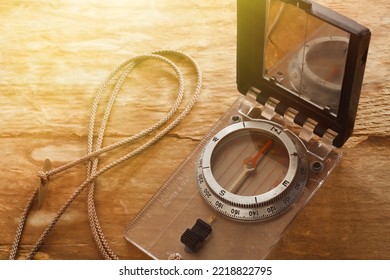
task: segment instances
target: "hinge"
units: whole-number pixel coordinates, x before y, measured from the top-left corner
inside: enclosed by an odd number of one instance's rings
[[[271,121],[276,115],[282,118],[286,126],[299,126],[299,131],[298,136],[303,141],[310,152],[322,159],[326,158],[333,148],[333,141],[337,136],[337,132],[323,126],[317,121],[308,117],[303,113],[293,108],[285,106],[278,99],[271,97],[265,97],[261,95],[261,91],[256,88],[250,88],[244,98],[240,106],[239,111],[241,114],[253,120],[258,119],[261,117]],[[317,137],[314,141],[315,135]]]
[[[239,112],[243,115],[248,117],[251,118],[250,116],[251,116],[254,109],[256,107],[259,105],[256,100],[257,99],[257,95],[260,94],[260,91],[254,88],[250,88],[245,97],[242,101],[239,108]]]

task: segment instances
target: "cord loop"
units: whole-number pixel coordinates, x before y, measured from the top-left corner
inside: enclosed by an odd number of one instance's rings
[[[105,259],[118,259],[114,252],[110,247],[106,239],[97,216],[94,200],[94,192],[96,184],[96,178],[112,168],[122,163],[140,153],[158,141],[181,122],[182,119],[190,112],[199,96],[202,84],[202,76],[201,71],[197,63],[188,55],[179,51],[165,50],[161,50],[150,54],[138,56],[128,60],[121,64],[110,73],[98,90],[92,105],[88,134],[88,154],[78,159],[53,169],[39,171],[37,175],[40,179],[43,186],[47,184],[51,175],[57,174],[86,161],[87,165],[87,177],[83,183],[77,188],[57,213],[57,214],[44,231],[29,253],[26,259],[32,259],[43,243],[49,233],[60,218],[72,203],[85,188],[89,186],[88,200],[87,198],[88,210],[88,214],[90,225],[96,244],[100,252]],[[137,134],[105,147],[102,147],[103,140],[106,127],[116,96],[121,88],[126,78],[139,62],[149,59],[159,60],[163,62],[173,69],[179,82],[179,89],[176,99],[171,108],[164,117],[150,127]],[[196,86],[192,97],[183,111],[168,124],[164,128],[160,128],[171,119],[178,110],[183,98],[184,92],[184,79],[181,72],[174,62],[164,56],[166,55],[172,55],[184,58],[191,64],[196,73]],[[156,135],[136,149],[98,169],[98,156],[105,153],[140,139],[145,136],[149,135],[155,131]],[[39,186],[34,192],[27,204],[21,217],[10,253],[9,259],[15,259],[25,224],[27,218],[34,202],[38,196]],[[113,78],[119,75],[108,101],[100,126],[97,138],[95,143],[94,138],[95,122],[97,109],[101,98]]]

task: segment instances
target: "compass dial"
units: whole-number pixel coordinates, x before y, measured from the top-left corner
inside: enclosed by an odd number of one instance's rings
[[[303,156],[304,152],[298,141],[294,142],[288,133],[275,123],[264,121],[251,121],[238,123],[227,127],[214,136],[206,146],[198,164],[197,171],[198,185],[201,193],[208,203],[220,213],[237,220],[257,220],[266,219],[280,213],[289,207],[299,196],[306,182],[307,172],[306,162]]]

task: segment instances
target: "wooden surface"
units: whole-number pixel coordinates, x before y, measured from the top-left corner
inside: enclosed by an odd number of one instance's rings
[[[110,243],[120,258],[127,259],[148,258],[124,239],[123,232],[126,225],[139,211],[180,163],[199,142],[211,126],[238,96],[235,83],[236,1],[140,1],[77,1],[65,0],[55,1],[19,1],[0,2],[0,129],[0,194],[0,259],[7,259],[18,222],[26,202],[38,184],[37,172],[41,169],[45,158],[50,158],[55,167],[86,154],[86,139],[91,105],[96,91],[102,81],[118,64],[131,57],[160,49],[177,49],[186,52],[196,59],[203,71],[204,81],[201,98],[189,116],[165,138],[145,152],[99,178],[96,194],[97,211],[104,231]],[[274,259],[390,259],[390,131],[389,50],[390,6],[388,1],[351,1],[321,0],[320,3],[356,20],[371,29],[372,36],[361,99],[354,134],[343,148],[344,158],[339,166],[289,228],[267,258]],[[119,96],[109,123],[105,145],[136,133],[159,119],[169,108],[177,89],[173,74],[151,61],[140,66],[126,82]],[[101,258],[93,240],[88,223],[85,192],[83,192],[60,220],[37,255],[37,259],[97,259]],[[66,199],[85,178],[85,166],[81,165],[51,179],[46,201],[41,210],[33,209],[27,223],[19,258],[23,258]],[[189,93],[195,86],[192,72],[185,62],[177,61],[185,70],[186,88]],[[133,149],[132,145],[102,158],[106,162]]]

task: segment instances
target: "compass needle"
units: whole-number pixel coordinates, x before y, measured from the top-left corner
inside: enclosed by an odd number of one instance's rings
[[[258,164],[270,150],[272,148],[273,144],[273,140],[269,139],[266,143],[253,157],[245,159],[243,162],[243,167],[240,173],[227,190],[228,191],[232,193],[236,193],[238,190],[243,184],[247,178],[256,168]]]
[[[263,147],[257,152],[255,156],[244,161],[244,165],[250,165],[254,168],[256,168],[258,163],[263,159],[265,155],[269,152],[273,145],[273,140],[269,139]]]

